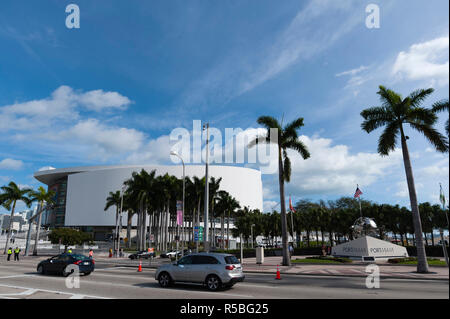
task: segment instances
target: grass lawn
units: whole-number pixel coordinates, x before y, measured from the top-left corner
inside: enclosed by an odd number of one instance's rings
[[[447,266],[446,262],[441,260],[431,259],[433,260],[428,260],[429,267],[430,266]],[[408,265],[417,265],[417,261],[413,260],[415,261],[403,261],[395,264]]]

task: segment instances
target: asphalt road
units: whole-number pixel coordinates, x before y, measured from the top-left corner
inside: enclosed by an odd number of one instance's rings
[[[90,276],[80,276],[80,288],[66,288],[66,278],[54,275],[40,275],[36,273],[37,259],[26,259],[19,262],[0,260],[0,298],[71,298],[75,299],[84,298],[128,298],[139,299],[143,298],[158,299],[229,299],[248,298],[274,299],[278,298],[299,299],[315,298],[319,299],[330,298],[348,299],[359,298],[444,298],[449,299],[449,288],[448,281],[390,279],[381,279],[379,289],[368,289],[365,285],[365,278],[349,277],[283,275],[282,280],[275,280],[273,274],[251,274],[247,273],[245,282],[239,283],[230,289],[217,292],[209,292],[201,286],[180,285],[162,289],[154,279],[155,270],[146,268],[143,272],[137,272],[135,268],[123,267],[115,267],[97,262],[95,271]]]

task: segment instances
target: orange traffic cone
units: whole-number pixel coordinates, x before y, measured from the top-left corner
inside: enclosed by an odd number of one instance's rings
[[[281,275],[280,274],[279,267],[277,264],[277,267],[276,278],[274,279],[281,280]]]
[[[138,272],[142,272],[142,262],[140,259],[139,263]]]

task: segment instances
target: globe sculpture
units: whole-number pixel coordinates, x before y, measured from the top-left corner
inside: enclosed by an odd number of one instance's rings
[[[366,217],[359,217],[354,223],[351,227],[353,232],[354,237],[357,238],[364,236],[371,236],[375,237],[377,233],[377,226],[374,220],[370,218]]]

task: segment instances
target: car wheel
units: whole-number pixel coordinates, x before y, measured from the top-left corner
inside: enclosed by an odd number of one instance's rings
[[[161,287],[165,288],[170,286],[172,281],[170,275],[166,272],[164,272],[160,274],[158,278],[158,281]]]
[[[220,289],[222,285],[222,284],[218,276],[214,275],[211,275],[206,278],[206,285],[209,291],[216,291]]]
[[[84,273],[85,276],[87,276],[91,274],[91,272],[88,272]]]
[[[73,270],[69,271],[66,271],[67,267],[63,270],[62,274],[65,278],[66,277],[73,273],[74,272]]]
[[[37,272],[40,274],[45,274],[45,273],[44,269],[42,265],[39,265],[37,269]]]

